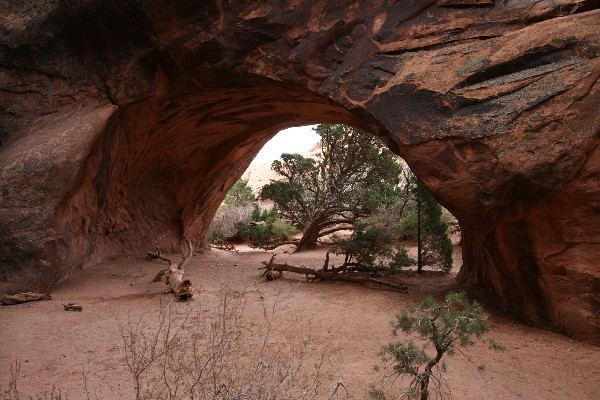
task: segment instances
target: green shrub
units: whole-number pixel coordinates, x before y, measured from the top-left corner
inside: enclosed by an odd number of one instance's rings
[[[332,251],[337,254],[344,254],[346,258],[346,263],[354,263],[369,267],[373,267],[377,258],[391,258],[391,247],[394,241],[394,237],[386,229],[376,226],[369,226],[359,222],[355,224],[355,229],[352,235],[349,239],[338,241]]]
[[[415,264],[415,260],[408,255],[407,249],[400,245],[395,244],[396,238],[392,231],[381,226],[368,225],[359,221],[355,225],[355,229],[351,237],[345,240],[339,240],[333,248],[335,254],[345,254],[345,264],[368,267],[374,267],[378,260],[379,267],[388,267],[393,270],[397,270]]]
[[[225,206],[234,207],[241,207],[248,206],[254,203],[256,199],[250,186],[248,180],[239,179],[231,188],[227,194],[223,202]]]
[[[272,232],[275,239],[281,241],[289,241],[294,234],[298,232],[297,228],[292,224],[288,221],[280,219],[276,219],[272,225]]]
[[[400,270],[416,264],[416,260],[409,256],[407,248],[402,247],[398,246],[388,266],[393,270]]]
[[[404,391],[393,398],[416,398],[427,400],[432,393],[438,398],[448,398],[448,389],[441,375],[447,370],[443,359],[445,355],[451,356],[458,352],[472,362],[463,349],[473,345],[475,340],[482,340],[482,336],[490,330],[486,322],[488,316],[476,301],[470,302],[465,293],[451,293],[447,294],[444,302],[439,303],[430,296],[423,298],[419,304],[410,304],[405,311],[397,315],[392,322],[394,336],[400,331],[431,345],[430,347],[416,345],[413,341],[390,343],[383,348],[380,355],[392,370],[391,377],[409,376],[410,382]],[[396,379],[390,380],[387,375],[382,385],[371,391],[371,398],[385,400],[384,387]],[[490,339],[489,347],[494,350],[501,350],[505,348]],[[431,347],[435,350],[434,354],[428,351]],[[483,366],[479,366],[479,371],[483,370]]]
[[[249,242],[252,247],[263,247],[274,242],[287,241],[295,233],[296,229],[292,224],[279,218],[276,206],[262,210],[257,204],[254,204],[250,221],[242,221],[236,224],[236,228],[242,237]]]

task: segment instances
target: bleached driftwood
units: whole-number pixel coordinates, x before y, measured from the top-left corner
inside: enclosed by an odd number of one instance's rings
[[[83,307],[75,303],[62,303],[65,311],[82,311]]]
[[[283,271],[271,270],[269,270],[264,272],[263,276],[265,276],[268,281],[272,281],[281,278],[283,275]]]
[[[179,264],[173,262],[161,256],[160,255],[160,250],[157,246],[157,257],[170,263],[169,267],[158,272],[153,280],[154,282],[162,280],[169,288],[169,292],[173,293],[177,300],[181,300],[182,301],[190,299],[193,295],[193,290],[191,280],[184,278],[185,267],[190,260],[193,254],[193,246],[191,241],[188,241],[188,253]]]
[[[215,248],[221,250],[229,251],[233,251],[238,252],[233,244],[227,243],[218,243],[214,244],[211,244],[210,247]]]
[[[14,295],[10,295],[3,298],[0,302],[3,305],[13,305],[22,303],[26,302],[44,300],[52,300],[51,296],[48,294],[43,294],[31,292],[26,292],[20,293]]]

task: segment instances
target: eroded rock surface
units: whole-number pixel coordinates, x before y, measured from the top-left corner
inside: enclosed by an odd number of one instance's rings
[[[600,342],[600,160],[599,137],[600,13],[596,2],[583,0],[543,1],[455,0],[392,2],[378,0],[356,2],[283,0],[279,1],[84,1],[72,2],[32,1],[0,4],[0,260],[0,291],[42,290],[78,267],[119,252],[146,250],[156,244],[179,251],[184,236],[202,244],[211,219],[229,187],[239,177],[263,144],[281,128],[302,124],[334,122],[351,124],[383,137],[391,148],[402,155],[437,197],[459,219],[463,232],[464,263],[460,276],[465,282],[486,285],[506,308],[526,322]]]

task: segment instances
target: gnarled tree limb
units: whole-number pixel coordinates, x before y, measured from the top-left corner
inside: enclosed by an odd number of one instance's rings
[[[238,251],[233,244],[227,243],[217,243],[215,244],[211,244],[210,247],[215,248],[221,250],[229,251],[233,251],[237,252]]]
[[[184,278],[184,269],[191,259],[194,253],[192,242],[188,240],[188,253],[179,264],[172,262],[168,259],[160,258],[170,262],[169,267],[158,272],[152,281],[156,282],[162,280],[169,286],[169,292],[173,293],[177,300],[189,300],[193,295],[192,284],[190,280]],[[160,257],[160,251],[157,247],[157,253]]]
[[[172,263],[173,262],[169,259],[162,256],[160,248],[157,244],[156,249],[156,253],[148,252],[146,258],[149,260],[157,259],[168,262],[168,263]]]
[[[307,280],[314,280],[318,279],[323,280],[344,281],[362,283],[370,283],[391,288],[400,291],[404,292],[408,290],[407,286],[403,284],[399,284],[374,278],[374,277],[354,272],[347,272],[338,268],[328,268],[329,258],[327,253],[327,255],[323,269],[315,269],[301,266],[299,267],[286,264],[274,263],[275,255],[272,256],[269,262],[262,262],[265,266],[258,269],[263,271],[260,276],[266,276],[268,280],[274,280],[268,278],[275,272],[290,272],[305,275]]]

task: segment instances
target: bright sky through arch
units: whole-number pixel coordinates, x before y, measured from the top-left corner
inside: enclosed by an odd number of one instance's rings
[[[281,131],[266,144],[252,161],[251,165],[258,165],[272,162],[274,160],[279,159],[282,153],[292,153],[307,154],[312,147],[319,141],[320,137],[311,129],[317,125],[293,127]]]

